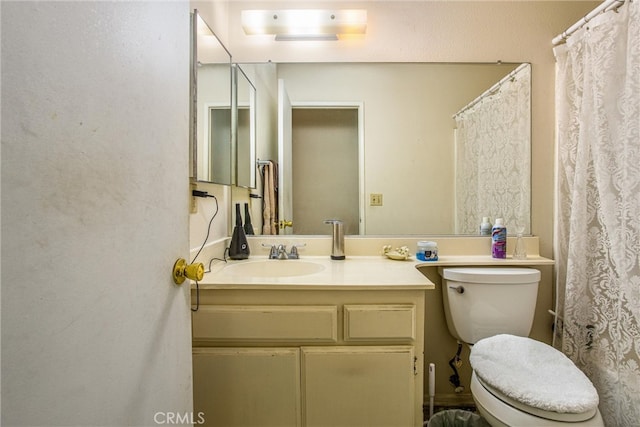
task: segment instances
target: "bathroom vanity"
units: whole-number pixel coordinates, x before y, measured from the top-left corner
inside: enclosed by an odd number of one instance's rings
[[[192,316],[193,333],[194,413],[202,413],[207,425],[348,426],[421,426],[423,422],[424,331],[425,292],[435,286],[415,268],[415,263],[361,256],[335,262],[326,257],[305,257],[305,261],[253,259],[215,266],[199,285],[199,308]],[[192,290],[192,303],[196,305],[197,297],[195,286]],[[308,266],[293,264],[302,261]]]

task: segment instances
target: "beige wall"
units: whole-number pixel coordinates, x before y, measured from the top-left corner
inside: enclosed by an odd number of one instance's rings
[[[540,237],[540,251],[542,256],[553,258],[554,150],[554,62],[551,40],[599,4],[595,2],[567,1],[563,2],[549,1],[372,1],[366,2],[238,1],[228,2],[228,45],[236,62],[354,62],[492,62],[500,60],[506,62],[530,62],[532,66],[532,233]],[[368,12],[367,36],[336,42],[295,43],[275,42],[270,38],[244,36],[240,23],[240,11],[244,9],[287,8],[300,7],[305,4],[318,8],[366,8]],[[440,286],[427,296],[425,362],[436,362],[438,367],[437,386],[439,395],[455,397],[448,383],[449,370],[447,363],[455,351],[456,344],[444,325]],[[550,340],[551,317],[546,312],[552,305],[553,271],[551,267],[544,267],[532,337],[546,341]],[[434,268],[425,273],[438,285],[439,278]],[[469,370],[467,363],[462,371],[468,389]],[[469,353],[465,350],[464,361]]]

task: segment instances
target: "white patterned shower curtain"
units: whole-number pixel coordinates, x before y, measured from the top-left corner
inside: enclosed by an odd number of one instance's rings
[[[501,217],[509,230],[515,232],[516,223],[522,223],[524,227],[523,234],[529,234],[530,200],[530,96],[531,74],[530,64],[525,64],[511,78],[507,79],[494,91],[470,103],[470,107],[455,115],[456,128],[455,133],[456,155],[456,209],[455,230],[456,234],[478,234],[482,217],[489,217],[491,221]]]
[[[600,409],[607,427],[640,426],[640,0],[625,3],[617,12],[610,11],[600,15],[569,37],[566,43],[553,49],[557,59],[556,92],[557,138],[557,186],[556,247],[559,322],[556,328],[555,345],[571,358],[591,379],[600,394]]]

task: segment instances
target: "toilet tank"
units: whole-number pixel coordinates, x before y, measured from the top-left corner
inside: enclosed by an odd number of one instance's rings
[[[540,271],[530,268],[478,268],[440,268],[439,272],[443,279],[443,300],[446,319],[449,331],[454,337],[463,342],[473,344],[483,338],[503,333],[527,337],[532,327],[540,278]]]

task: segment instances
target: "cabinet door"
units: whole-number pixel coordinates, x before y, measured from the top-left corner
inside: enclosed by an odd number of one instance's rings
[[[298,348],[193,348],[193,363],[194,413],[202,413],[206,426],[300,426],[300,354]]]
[[[302,347],[303,425],[310,426],[414,426],[415,411],[414,378],[414,348],[409,346],[393,346],[357,347]]]

